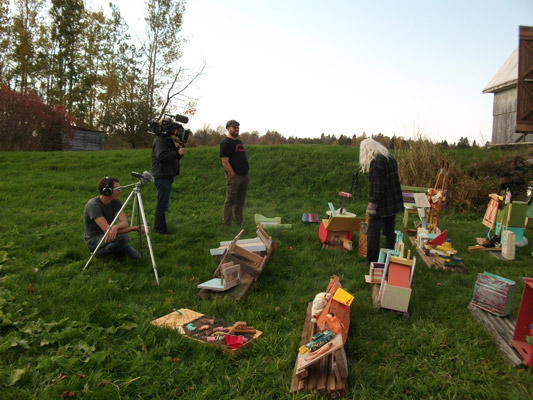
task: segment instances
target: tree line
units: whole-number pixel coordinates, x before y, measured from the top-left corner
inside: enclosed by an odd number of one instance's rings
[[[10,112],[8,98],[27,102],[30,109],[37,99],[45,106],[54,109],[61,107],[67,119],[75,121],[76,127],[112,133],[133,148],[142,146],[150,137],[146,132],[147,122],[179,106],[182,114],[194,114],[196,103],[185,95],[185,89],[203,73],[204,65],[192,70],[185,68],[180,64],[182,39],[180,35],[185,7],[182,0],[146,0],[145,31],[136,46],[131,39],[128,26],[115,5],[110,3],[111,15],[107,16],[102,10],[89,10],[83,0],[0,0],[0,82],[5,102],[0,107],[4,111],[0,116],[0,135],[17,137],[21,132],[6,132],[4,128],[31,124],[29,120],[4,121],[21,113]],[[41,134],[38,129],[32,132],[35,138]],[[14,141],[1,137],[0,143]]]
[[[182,39],[180,35],[185,9],[183,0],[146,0],[145,19],[145,32],[136,46],[131,39],[128,26],[115,5],[110,3],[110,17],[101,10],[88,10],[84,0],[0,0],[0,150],[62,150],[61,137],[73,134],[73,127],[102,131],[107,133],[107,148],[136,148],[149,146],[153,138],[147,131],[147,122],[179,108],[181,114],[194,115],[197,102],[186,95],[186,89],[203,74],[205,64],[191,71],[180,64]],[[249,144],[325,144],[355,146],[368,135],[364,132],[359,135],[322,135],[318,138],[285,137],[277,131],[267,131],[263,136],[256,131],[240,133],[243,142]],[[189,146],[218,145],[226,133],[223,127],[213,128],[206,126],[191,135]],[[408,141],[396,136],[389,138],[380,133],[374,136],[390,148],[405,148]],[[467,138],[461,138],[458,144],[440,143],[444,147],[470,148]]]

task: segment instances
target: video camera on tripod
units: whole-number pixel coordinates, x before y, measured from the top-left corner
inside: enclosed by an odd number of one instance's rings
[[[176,115],[164,114],[163,117],[158,120],[153,120],[148,123],[148,132],[155,135],[168,135],[176,142],[184,148],[191,132],[189,129],[185,129],[180,123],[188,123],[189,119],[188,117],[177,114]]]
[[[123,211],[128,203],[133,197],[133,206],[131,216],[131,224],[132,226],[136,216],[137,210],[138,227],[144,226],[148,246],[152,263],[154,273],[157,284],[159,284],[159,279],[156,264],[150,239],[150,231],[147,222],[140,191],[141,184],[150,184],[154,182],[154,178],[148,171],[144,171],[142,174],[134,171],[131,171],[131,176],[139,180],[137,182],[123,186],[119,186],[113,190],[121,189],[122,190],[127,187],[134,186],[132,191],[120,209],[116,214],[113,220],[109,225],[107,230],[100,240],[100,241],[82,270],[84,271],[102,245],[119,216]],[[142,233],[139,228],[139,249],[142,257],[143,254],[142,245]]]

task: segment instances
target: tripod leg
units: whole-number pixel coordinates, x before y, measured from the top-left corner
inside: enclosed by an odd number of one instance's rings
[[[138,202],[140,214],[141,214],[146,234],[148,246],[150,254],[155,277],[157,283],[159,286],[159,281],[158,274],[152,248],[149,234],[149,230],[145,214],[141,196],[140,192],[137,192],[136,197]]]
[[[138,250],[141,255],[141,258],[144,258],[143,251],[142,234],[141,225],[142,227],[141,220],[141,214],[137,212],[137,225],[139,228],[138,232],[139,246],[139,250]],[[134,216],[136,211],[137,205],[137,199],[135,196],[134,201],[134,203],[132,211],[132,216],[131,225],[133,225],[133,214]]]
[[[134,226],[135,215],[137,207],[137,197],[134,197],[134,203],[133,203],[131,219],[130,225]]]
[[[99,249],[109,233],[119,216],[123,211],[126,205],[135,192],[133,191],[132,191],[111,223],[108,228],[104,235],[98,244],[96,248],[92,253],[91,256],[87,262],[82,270],[82,273],[86,268],[90,262],[93,258],[95,254]]]

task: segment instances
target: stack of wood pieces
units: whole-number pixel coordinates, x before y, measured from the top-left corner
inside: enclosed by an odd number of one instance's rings
[[[197,297],[205,299],[226,298],[231,298],[239,301],[243,301],[252,285],[259,277],[262,271],[268,262],[274,249],[275,245],[270,236],[258,224],[256,233],[258,237],[254,244],[249,239],[245,239],[241,244],[239,240],[244,230],[241,230],[237,236],[227,245],[226,243],[220,243],[223,250],[220,262],[214,274],[214,278],[219,278],[221,273],[222,266],[232,262],[236,265],[240,265],[240,273],[239,284],[226,291],[220,291],[203,288],[198,292]],[[212,254],[217,252],[212,250]]]
[[[305,320],[300,342],[302,346],[310,342],[313,336],[317,333],[325,330],[326,315],[331,313],[341,320],[345,329],[331,340],[330,349],[322,355],[311,360],[303,355],[298,354],[295,364],[293,376],[290,388],[290,393],[303,392],[312,392],[332,398],[344,397],[346,393],[348,370],[347,360],[344,348],[348,333],[350,308],[334,300],[333,295],[337,289],[342,287],[337,276],[332,276],[327,291],[332,295],[326,306],[322,312],[316,324],[311,322],[312,317],[312,302],[308,304]]]
[[[448,264],[443,261],[438,255],[434,254],[426,255],[423,249],[418,246],[416,236],[408,235],[410,241],[413,246],[415,246],[418,254],[426,266],[431,269],[448,271],[464,273],[469,273],[468,268],[461,262],[453,264]],[[484,247],[480,246],[480,248],[485,249]]]

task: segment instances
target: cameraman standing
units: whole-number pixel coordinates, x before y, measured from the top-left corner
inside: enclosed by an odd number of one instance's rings
[[[151,162],[152,174],[154,177],[154,182],[157,189],[157,202],[154,227],[156,233],[163,234],[168,234],[165,214],[168,208],[170,195],[173,181],[175,176],[179,175],[180,166],[179,161],[185,154],[185,148],[173,140],[168,132],[161,135],[156,135],[152,145]]]

